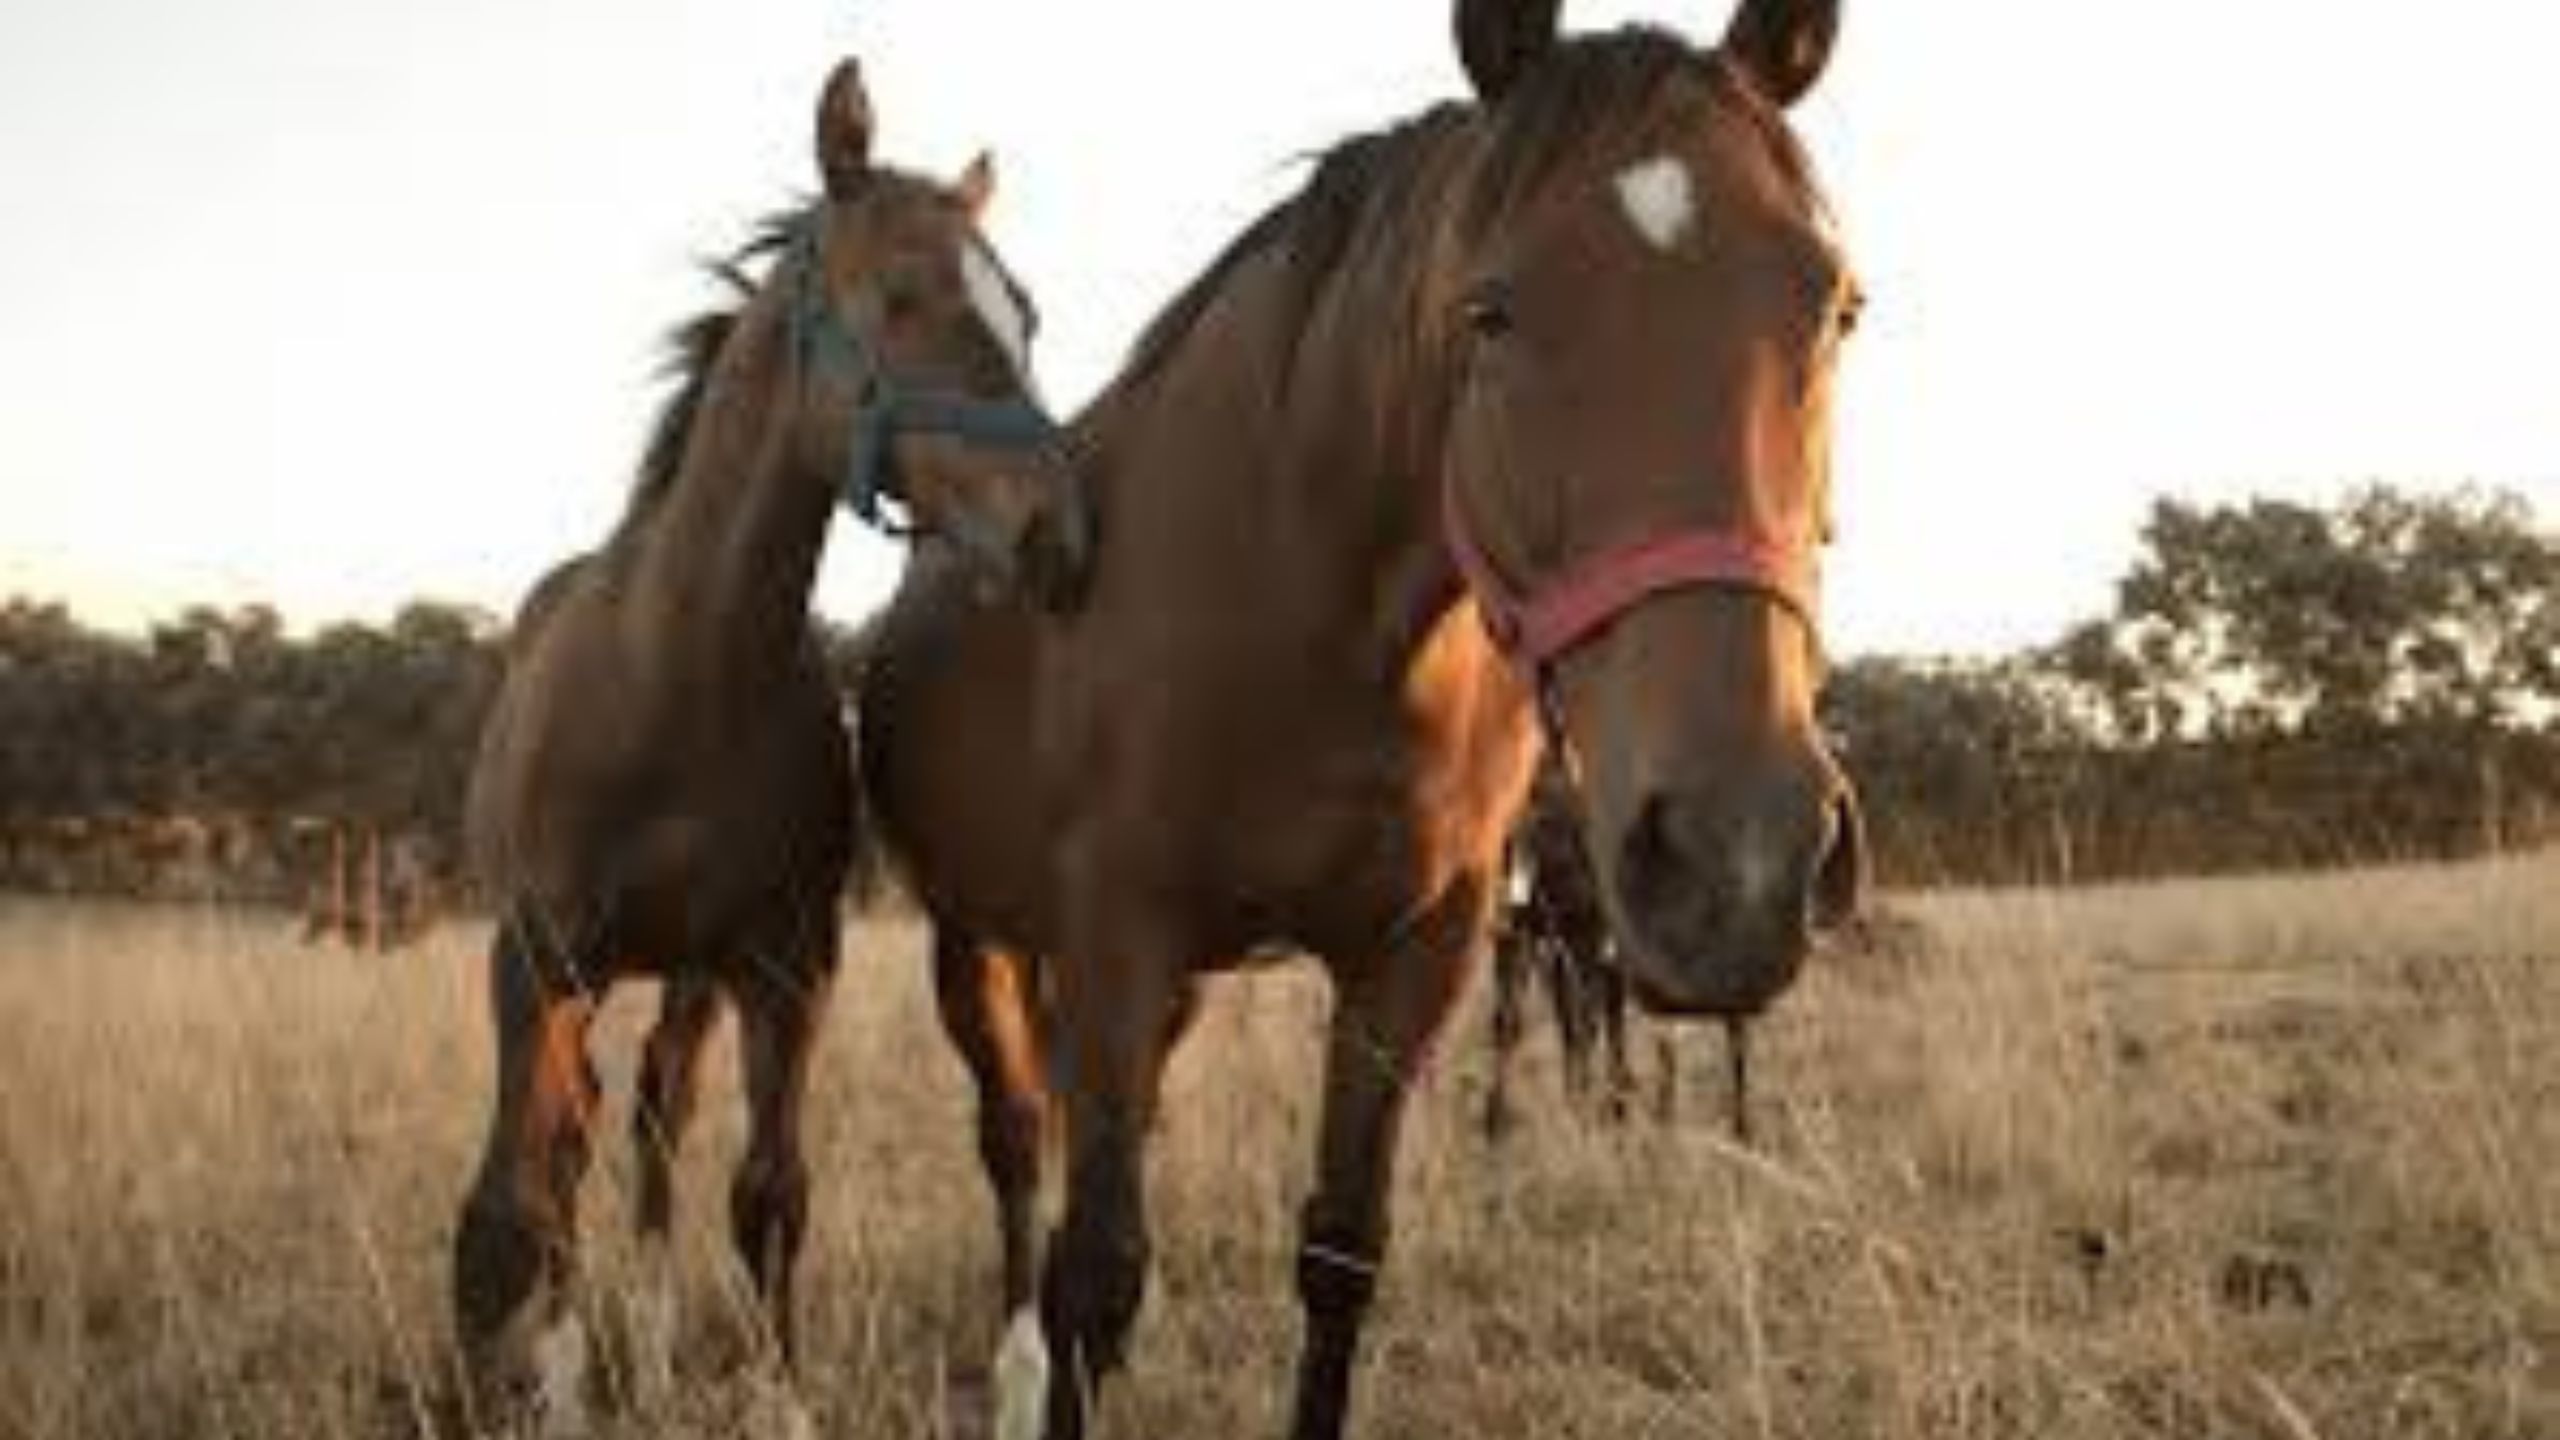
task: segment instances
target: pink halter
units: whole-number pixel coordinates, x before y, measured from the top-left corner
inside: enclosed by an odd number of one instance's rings
[[[1443,523],[1446,542],[1497,646],[1543,693],[1550,664],[1625,613],[1662,591],[1704,586],[1740,589],[1768,595],[1797,613],[1809,627],[1817,624],[1815,554],[1805,545],[1765,533],[1703,526],[1683,528],[1622,544],[1571,564],[1560,576],[1517,590],[1497,573],[1468,531],[1454,485],[1443,485]]]

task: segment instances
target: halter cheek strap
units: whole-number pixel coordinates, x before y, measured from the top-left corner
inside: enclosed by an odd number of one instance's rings
[[[1548,682],[1553,663],[1626,613],[1665,591],[1702,587],[1736,589],[1768,596],[1797,614],[1811,630],[1818,628],[1816,562],[1809,547],[1771,534],[1735,528],[1687,527],[1621,544],[1575,562],[1557,576],[1525,588],[1514,588],[1490,563],[1466,523],[1454,483],[1442,491],[1443,529],[1447,546],[1495,644],[1534,685],[1552,726],[1554,718]]]
[[[954,391],[911,388],[898,384],[876,368],[870,374],[866,400],[856,407],[845,482],[846,503],[862,518],[888,533],[904,533],[909,527],[887,516],[883,502],[893,491],[903,492],[891,443],[897,435],[942,434],[992,449],[1026,452],[1054,442],[1061,431],[1040,407],[1021,398],[985,399]]]

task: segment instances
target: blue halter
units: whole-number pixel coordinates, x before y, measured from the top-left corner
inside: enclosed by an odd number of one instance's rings
[[[793,325],[804,368],[834,371],[849,376],[859,397],[853,410],[844,487],[844,501],[862,520],[891,535],[912,534],[913,527],[890,513],[886,501],[905,499],[892,443],[900,435],[943,434],[987,448],[1022,452],[1055,442],[1061,430],[1045,411],[1024,397],[987,399],[953,389],[908,384],[896,378],[862,335],[840,319],[824,294],[819,220],[815,212],[804,218],[791,245],[794,271]]]

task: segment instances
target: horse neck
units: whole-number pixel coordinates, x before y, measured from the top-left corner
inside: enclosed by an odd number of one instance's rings
[[[1379,334],[1398,330],[1409,303],[1402,277],[1377,266],[1329,285],[1317,311],[1298,316],[1283,246],[1240,263],[1192,330],[1148,370],[1106,392],[1078,423],[1079,437],[1109,538],[1100,555],[1107,590],[1120,575],[1145,614],[1198,603],[1201,586],[1243,587],[1262,597],[1250,606],[1221,607],[1231,626],[1286,631],[1292,652],[1347,663],[1391,683],[1431,628],[1460,598],[1460,585],[1438,537],[1438,425],[1410,423],[1396,406],[1413,403],[1425,380],[1378,344]],[[1294,350],[1268,337],[1298,334]]]
[[[1283,503],[1300,508],[1300,523],[1286,528],[1351,561],[1354,574],[1342,576],[1341,639],[1366,655],[1377,674],[1401,676],[1414,651],[1465,595],[1440,529],[1447,385],[1433,358],[1381,337],[1413,334],[1422,298],[1418,256],[1398,254],[1363,259],[1327,290],[1307,319],[1276,414],[1275,477]]]
[[[673,485],[639,535],[639,603],[649,610],[647,633],[670,637],[669,654],[724,672],[797,661],[808,624],[808,605],[834,510],[834,490],[803,458],[795,436],[797,369],[784,307],[770,290],[752,301],[718,356]]]

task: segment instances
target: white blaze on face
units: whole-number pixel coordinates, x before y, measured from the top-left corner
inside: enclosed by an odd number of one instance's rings
[[[1685,163],[1670,154],[1661,154],[1629,166],[1616,177],[1615,186],[1620,204],[1639,233],[1657,250],[1674,250],[1696,223],[1696,205],[1692,177]]]
[[[975,237],[962,239],[960,250],[961,274],[971,301],[982,322],[1011,360],[1017,378],[1027,385],[1029,378],[1029,324],[1027,315],[1003,272]]]

